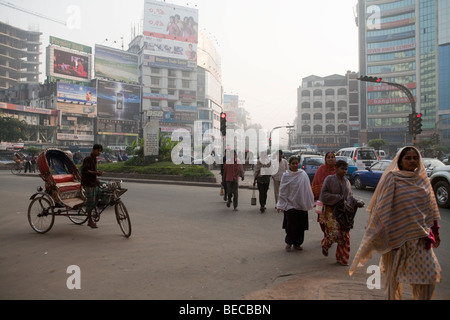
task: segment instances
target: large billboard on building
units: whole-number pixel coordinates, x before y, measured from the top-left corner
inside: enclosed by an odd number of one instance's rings
[[[141,116],[139,116],[141,100],[141,87],[139,86],[116,82],[101,80],[97,80],[97,114],[99,118],[122,120],[139,120]]]
[[[141,44],[144,60],[141,62],[146,66],[181,70],[188,71],[195,71],[197,67],[198,18],[198,10],[193,8],[184,7],[166,3],[153,1],[145,1],[144,26],[144,36]]]
[[[96,89],[97,88],[59,82],[57,84],[57,100],[58,102],[57,109],[65,113],[74,114],[78,114],[90,117],[97,117],[97,96]]]
[[[138,55],[124,51],[96,44],[95,47],[95,76],[98,78],[102,78],[110,80],[138,84],[139,82],[138,67]]]
[[[153,37],[194,43],[198,43],[198,9],[180,6],[158,1],[145,1],[144,8],[144,35]]]
[[[46,75],[51,78],[68,79],[66,80],[74,81],[87,82],[91,80],[92,57],[91,52],[91,47],[60,39],[54,37],[50,37],[50,44],[47,48],[47,66]]]

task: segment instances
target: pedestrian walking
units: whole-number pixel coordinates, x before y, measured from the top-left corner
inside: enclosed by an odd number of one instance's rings
[[[338,223],[335,217],[334,212],[337,207],[345,206],[346,203],[357,203],[352,196],[351,185],[346,177],[348,165],[345,161],[340,160],[336,162],[336,171],[335,175],[330,175],[325,178],[321,191],[319,199],[324,204],[324,211],[320,216],[320,220],[324,228],[324,237],[321,242],[323,255],[328,257],[328,252],[333,243],[337,243],[336,256],[336,262],[347,267],[350,253],[350,229]],[[361,206],[364,203],[360,202]]]
[[[322,187],[326,177],[330,175],[336,175],[336,158],[334,152],[327,152],[325,155],[325,164],[319,166],[314,176],[311,187],[312,187],[312,191],[314,195],[314,199],[315,201],[319,200],[320,195]],[[317,219],[322,231],[324,232],[325,226],[325,220],[321,218],[322,214],[318,214]]]
[[[234,151],[233,159],[231,159],[230,150],[227,150],[227,154],[226,161],[224,165],[224,176],[226,184],[227,200],[227,207],[230,207],[231,201],[233,204],[233,210],[237,212],[238,201],[238,197],[239,177],[244,181],[244,173],[243,166],[241,162],[237,157],[236,151]]]
[[[268,156],[266,152],[261,152],[260,157],[257,162],[254,174],[253,188],[256,184],[259,192],[260,213],[264,213],[266,209],[267,195],[269,189],[271,173],[272,173],[271,168],[271,161]]]
[[[305,171],[299,168],[299,160],[297,156],[291,156],[288,161],[290,169],[283,174],[280,185],[279,198],[277,205],[277,212],[284,212],[283,224],[286,234],[285,239],[286,247],[286,251],[290,251],[292,247],[298,250],[302,250],[301,246],[304,241],[304,232],[309,229],[308,218],[308,210],[312,209],[314,205],[314,197],[311,188],[309,178]]]
[[[281,149],[278,152],[278,169],[276,173],[272,175],[274,191],[275,201],[275,208],[276,210],[276,205],[278,201],[280,184],[283,173],[287,171],[289,169],[289,165],[287,160],[283,157],[283,153]]]
[[[369,218],[362,241],[352,263],[349,274],[352,275],[358,266],[363,265],[371,256],[374,251],[382,254],[380,266],[385,275],[385,299],[402,299],[402,284],[410,284],[412,288],[413,299],[433,299],[435,288],[441,277],[441,268],[432,248],[438,248],[440,243],[438,222],[440,215],[434,193],[418,150],[412,146],[401,149],[381,177],[368,208]]]

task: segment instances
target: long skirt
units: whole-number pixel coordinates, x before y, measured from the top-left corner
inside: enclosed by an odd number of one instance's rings
[[[303,243],[304,239],[304,231],[309,229],[308,217],[308,213],[309,212],[295,209],[291,209],[284,212],[283,227],[286,233],[285,239],[285,243],[289,245],[299,246]]]
[[[339,223],[336,220],[333,214],[333,207],[325,206],[324,211],[319,217],[319,222],[321,226],[324,233],[324,237],[321,242],[323,255],[328,255],[328,251],[331,247],[333,243],[337,243],[336,256],[336,261],[341,264],[348,265],[348,263],[350,252],[350,230],[341,230]]]

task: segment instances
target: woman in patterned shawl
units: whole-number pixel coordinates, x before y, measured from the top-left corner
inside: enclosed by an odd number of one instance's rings
[[[316,202],[319,198],[323,183],[326,177],[330,175],[334,175],[336,172],[336,157],[334,152],[327,152],[325,155],[325,164],[319,166],[314,176],[311,187],[314,195],[314,199]],[[322,231],[325,233],[325,227],[327,223],[326,216],[322,214],[318,214],[317,221],[318,221]]]
[[[422,161],[421,156],[417,149],[413,147],[404,147],[383,174],[368,207],[369,217],[364,236],[348,273],[353,274],[357,267],[365,263],[371,256],[374,251],[380,252],[382,256],[380,262],[381,270],[386,273],[385,292],[386,299],[402,299],[402,284],[410,284],[412,288],[413,299],[432,299],[436,284],[440,281],[441,269],[432,247],[438,248],[440,242],[438,221],[440,216],[433,190]]]

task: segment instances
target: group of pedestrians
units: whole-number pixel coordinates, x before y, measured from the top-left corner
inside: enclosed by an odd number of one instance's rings
[[[386,299],[402,299],[402,284],[411,284],[414,299],[433,299],[435,288],[441,277],[441,269],[433,249],[438,247],[440,243],[438,222],[440,215],[432,188],[422,161],[420,152],[414,147],[406,147],[401,149],[383,174],[368,207],[369,216],[362,241],[349,270],[350,276],[371,257],[372,253],[377,252],[381,254],[380,265],[382,271],[386,273],[385,294]],[[283,224],[287,252],[293,249],[301,250],[304,239],[304,232],[309,229],[308,220],[308,211],[316,207],[317,220],[323,233],[321,242],[322,254],[327,257],[333,244],[337,244],[335,256],[337,263],[349,267],[350,255],[350,232],[357,209],[364,206],[363,202],[353,197],[350,181],[346,178],[348,164],[342,160],[337,161],[334,152],[328,152],[325,156],[325,163],[319,167],[311,184],[306,172],[299,168],[299,157],[291,156],[287,163],[280,150],[278,171],[272,175],[277,211],[284,213]],[[229,183],[245,177],[243,169],[235,155],[233,163],[224,165],[224,179],[228,193],[224,196],[229,207],[233,198],[233,207],[237,211],[237,184]],[[263,171],[271,165],[266,154],[260,156],[255,170],[253,186],[258,186],[261,214],[265,211],[270,176]]]

